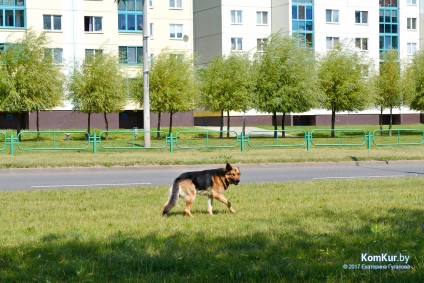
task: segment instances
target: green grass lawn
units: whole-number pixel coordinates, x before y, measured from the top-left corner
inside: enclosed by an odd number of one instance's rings
[[[2,282],[424,282],[424,235],[420,226],[424,224],[423,195],[424,178],[391,178],[389,179],[339,180],[269,184],[243,184],[232,187],[225,193],[237,212],[231,215],[221,203],[215,203],[215,216],[206,214],[206,198],[199,195],[192,209],[194,218],[183,216],[183,202],[173,209],[168,217],[162,218],[159,213],[168,196],[168,187],[23,191],[0,193],[0,277]],[[385,254],[392,256],[408,256],[410,261],[362,262],[362,255],[371,256]],[[387,266],[386,270],[364,270],[363,266]],[[390,270],[393,265],[410,266],[409,270]]]

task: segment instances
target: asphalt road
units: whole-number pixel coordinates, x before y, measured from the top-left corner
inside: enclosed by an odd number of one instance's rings
[[[45,169],[41,168],[27,169],[0,169],[0,191],[46,189],[98,188],[134,186],[154,186],[171,185],[174,178],[183,172],[221,167],[217,165],[209,165],[205,166],[197,165],[195,166],[145,166],[141,167],[81,168],[51,168]],[[393,161],[391,162],[351,162],[329,163],[301,163],[279,164],[243,164],[239,165],[241,172],[241,183],[299,181],[311,181],[321,179],[375,178],[408,177],[424,177],[424,161]]]

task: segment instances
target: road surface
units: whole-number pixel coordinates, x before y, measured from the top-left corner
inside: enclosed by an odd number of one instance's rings
[[[183,172],[221,167],[217,165],[184,165],[182,166],[151,166],[129,167],[117,167],[105,168],[101,167],[87,168],[44,168],[22,169],[0,169],[0,191],[46,189],[98,188],[134,186],[153,186],[172,185],[173,179]],[[392,161],[390,162],[350,162],[328,163],[301,163],[279,164],[240,164],[241,178],[242,183],[300,181],[311,181],[321,179],[375,178],[408,177],[424,177],[424,161]]]

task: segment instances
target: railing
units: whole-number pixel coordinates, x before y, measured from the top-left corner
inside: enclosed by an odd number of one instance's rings
[[[9,147],[10,153],[14,154],[16,148],[23,151],[38,150],[87,150],[92,149],[95,154],[99,150],[126,150],[149,149],[160,149],[169,148],[170,153],[177,149],[234,149],[238,147],[243,151],[248,147],[253,149],[303,147],[310,151],[312,146],[317,147],[348,147],[358,147],[366,145],[366,149],[376,146],[420,145],[424,143],[424,129],[399,129],[366,131],[359,129],[315,129],[311,131],[297,130],[254,130],[246,134],[233,131],[199,130],[183,130],[168,135],[163,131],[146,131],[134,129],[136,130],[110,130],[91,135],[84,131],[23,131],[16,137],[12,134],[8,137],[6,133],[0,131],[0,151],[4,151]],[[143,145],[145,135],[150,135],[151,144],[147,146]]]

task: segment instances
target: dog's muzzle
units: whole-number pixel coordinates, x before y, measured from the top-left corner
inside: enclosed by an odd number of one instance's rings
[[[237,180],[233,180],[233,183],[236,185],[238,185],[240,181],[240,179],[235,179]]]

